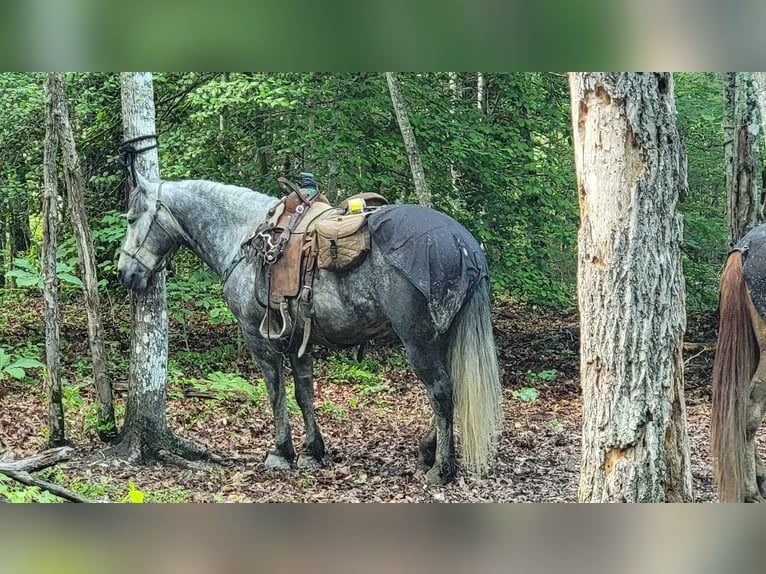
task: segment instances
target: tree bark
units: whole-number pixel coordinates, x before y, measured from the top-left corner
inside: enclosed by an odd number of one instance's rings
[[[116,431],[111,386],[106,372],[103,329],[100,311],[100,300],[98,290],[97,270],[90,227],[86,216],[82,185],[82,176],[69,116],[65,93],[65,79],[62,73],[51,74],[54,90],[56,120],[63,161],[66,184],[68,192],[68,201],[84,282],[84,298],[88,322],[88,335],[93,371],[93,377],[97,393],[98,405],[98,432],[101,439],[105,441],[112,440],[116,435]]]
[[[56,165],[58,149],[55,119],[55,74],[49,73],[46,78],[45,91],[46,101],[43,175],[44,179],[42,267],[45,316],[46,350],[46,387],[48,398],[49,445],[58,446],[65,443],[65,432],[61,382],[61,372],[59,352],[59,322],[58,281],[56,273],[57,233],[58,226],[57,179]]]
[[[8,226],[9,230],[11,253],[11,260],[18,254],[29,251],[31,233],[29,223],[29,207],[27,198],[25,197],[26,191],[21,190],[22,186],[20,184],[15,193],[11,195],[9,203],[10,207],[9,214],[9,221]]]
[[[145,291],[133,294],[131,301],[132,324],[131,329],[131,351],[125,421],[120,433],[120,442],[116,450],[134,462],[142,462],[155,458],[179,464],[180,458],[221,460],[203,446],[177,436],[167,427],[166,406],[166,377],[168,354],[168,321],[166,303],[165,270],[154,272]],[[152,73],[121,73],[123,126],[125,140],[156,133]],[[155,148],[137,155],[136,167],[148,180],[159,180],[158,152]]]
[[[128,392],[124,425],[121,430],[121,442],[132,459],[141,460],[167,445],[161,444],[168,433],[166,415],[166,372],[168,353],[168,321],[166,303],[165,270],[158,270],[150,280],[145,291],[133,294],[131,300],[131,348]],[[151,73],[121,73],[123,128],[125,140],[156,133],[153,83]],[[148,180],[159,180],[158,154],[156,147],[137,156],[136,167]]]
[[[727,210],[730,246],[734,246],[741,237],[759,221],[758,213],[759,199],[757,164],[757,148],[760,125],[760,117],[758,111],[758,97],[753,73],[748,72],[735,73],[734,90],[734,121],[732,135],[731,164],[727,161],[727,170],[731,168],[731,181],[727,172],[727,198]],[[727,74],[727,92],[729,89],[729,74]],[[731,103],[727,100],[724,105],[728,107]]]
[[[7,269],[6,256],[6,227],[3,215],[4,211],[2,201],[0,198],[0,288],[6,287],[5,273]]]
[[[404,142],[409,161],[418,198],[420,204],[427,207],[431,207],[431,195],[427,185],[424,171],[418,150],[416,140],[406,110],[399,86],[397,76],[395,72],[386,72],[386,77],[389,88],[393,106]]]
[[[483,106],[485,90],[485,77],[483,73],[479,72],[477,74],[477,107],[479,111],[483,111],[484,107]]]
[[[455,121],[454,117],[459,101],[460,96],[458,86],[459,78],[457,72],[449,72],[448,75],[449,79],[450,99],[450,112],[452,132],[454,138],[455,126]],[[453,198],[458,198],[458,188],[459,172],[455,165],[454,159],[450,158],[450,169],[451,187]]]
[[[766,140],[766,72],[755,72],[754,74],[761,121],[761,132]],[[758,216],[760,222],[766,220],[766,204],[765,206],[766,195],[766,165],[762,165],[761,182],[761,204],[758,211]]]
[[[685,326],[685,296],[681,262],[682,218],[677,209],[679,194],[686,193],[686,156],[676,128],[672,75],[663,73],[571,73],[570,78],[575,156],[581,215],[578,243],[578,298],[581,320],[581,378],[583,390],[582,460],[579,497],[581,501],[651,502],[692,500],[690,460],[683,389],[682,343]]]
[[[735,122],[736,78],[736,73],[732,72],[725,72],[723,75],[723,94],[722,117],[725,187],[727,198],[727,218],[729,209],[729,198],[734,188],[734,156]],[[731,240],[729,236],[729,244],[732,245]]]

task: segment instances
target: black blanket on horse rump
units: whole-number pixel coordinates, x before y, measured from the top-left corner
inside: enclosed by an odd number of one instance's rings
[[[381,208],[369,216],[368,221],[372,239],[387,261],[402,272],[427,300],[431,316],[438,331],[444,333],[477,283],[488,276],[486,259],[478,243],[464,227],[446,215],[434,210],[415,205],[394,205]]]
[[[743,274],[754,305],[760,316],[766,318],[766,224],[762,224],[749,231],[735,246],[732,251],[741,251],[743,258]]]

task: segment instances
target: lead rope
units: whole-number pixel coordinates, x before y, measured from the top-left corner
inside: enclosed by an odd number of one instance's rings
[[[154,134],[135,137],[125,141],[119,146],[118,151],[119,161],[121,166],[129,171],[133,187],[137,186],[137,179],[135,166],[135,162],[137,155],[144,152],[158,147],[158,136]],[[155,143],[141,148],[136,148],[134,144],[149,139],[154,139]]]

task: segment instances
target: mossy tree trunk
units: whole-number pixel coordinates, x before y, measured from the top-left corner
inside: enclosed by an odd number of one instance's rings
[[[46,77],[45,90],[46,105],[45,110],[45,130],[43,168],[44,188],[42,220],[43,224],[42,269],[45,314],[46,386],[48,398],[48,414],[49,436],[48,442],[50,446],[59,446],[65,443],[65,428],[62,398],[59,336],[59,319],[58,282],[56,271],[57,236],[58,224],[58,182],[56,165],[58,152],[58,145],[55,118],[55,111],[57,104],[57,75],[49,72]]]
[[[103,327],[101,319],[98,287],[97,270],[91,233],[85,210],[81,169],[68,112],[65,94],[65,78],[63,73],[53,73],[55,92],[55,116],[59,141],[61,148],[70,214],[77,245],[80,263],[86,312],[88,320],[88,336],[93,372],[93,378],[97,392],[98,406],[98,433],[102,440],[108,441],[114,438],[116,431],[111,386],[106,370]]]
[[[757,87],[753,73],[749,72],[726,73],[725,106],[727,121],[734,121],[726,136],[727,198],[727,213],[730,246],[734,245],[750,229],[760,221],[758,176],[757,169],[757,151],[760,122]]]

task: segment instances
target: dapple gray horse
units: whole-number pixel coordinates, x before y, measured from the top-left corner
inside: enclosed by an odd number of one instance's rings
[[[434,414],[431,425],[419,444],[418,461],[429,483],[444,484],[453,479],[457,471],[453,420],[458,428],[464,468],[480,474],[490,468],[502,419],[499,373],[490,317],[490,288],[486,274],[459,292],[454,314],[439,324],[433,315],[441,309],[439,301],[428,301],[421,290],[397,268],[380,248],[380,233],[372,232],[369,256],[353,270],[337,272],[319,270],[314,281],[312,343],[338,347],[358,345],[372,338],[393,332],[402,340],[410,366],[425,386]],[[264,275],[257,260],[241,260],[240,243],[267,217],[267,212],[278,200],[246,188],[199,180],[149,182],[138,174],[138,183],[129,198],[128,227],[118,266],[118,279],[127,289],[144,290],[151,275],[178,246],[186,246],[224,279],[223,296],[242,329],[246,343],[263,372],[274,416],[276,447],[266,458],[267,467],[289,469],[297,460],[287,414],[282,355],[258,331],[265,310],[255,293]],[[288,354],[295,382],[295,395],[305,423],[305,441],[297,461],[299,467],[323,466],[326,448],[315,417],[311,352],[302,355]],[[486,262],[478,244],[461,226],[443,214],[424,208],[413,208],[411,214],[442,218],[442,230],[457,229],[471,239],[462,243],[458,251],[469,253],[486,269]],[[423,255],[414,252],[433,239],[426,231],[419,241],[398,246],[398,255]],[[456,277],[433,277],[435,291]],[[458,277],[461,260],[448,270]]]

